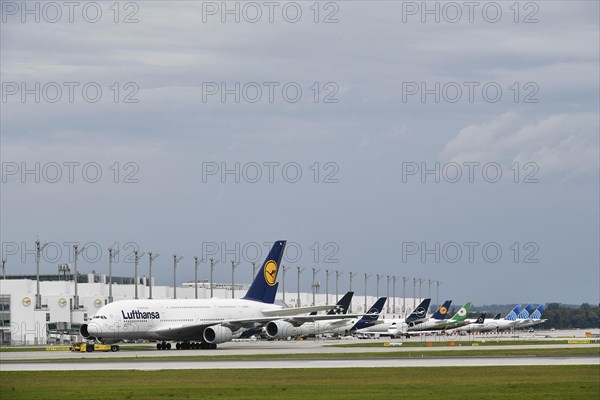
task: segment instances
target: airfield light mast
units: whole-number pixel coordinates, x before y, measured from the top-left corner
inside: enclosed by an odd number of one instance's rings
[[[108,302],[111,303],[113,302],[112,285],[113,281],[112,276],[112,264],[114,261],[116,256],[119,254],[120,250],[118,249],[109,248],[109,297]]]
[[[343,272],[340,273],[337,269],[336,272],[336,286],[335,284],[336,290],[336,303],[339,302],[339,293],[338,291],[339,277],[343,275],[345,273]]]
[[[312,306],[315,306],[315,297],[317,288],[319,285],[320,284],[316,281],[316,277],[320,270],[314,267],[312,269]]]
[[[397,277],[395,276],[392,277],[393,283],[393,299],[392,314],[395,314],[396,312],[396,294],[395,289],[396,291],[396,283]]]
[[[235,280],[234,277],[236,268],[238,267],[240,263],[239,261],[231,260],[232,269],[231,274],[232,272],[232,278],[231,295],[233,300],[235,297],[234,295],[235,291],[234,284]]]
[[[138,270],[139,260],[146,254],[144,253],[140,254],[138,250],[134,250],[134,266],[135,264],[134,271],[134,280],[135,294],[134,298],[138,300]]]
[[[402,311],[404,317],[406,314],[406,284],[407,278],[405,277],[403,277],[403,309]]]
[[[203,261],[197,256],[194,257],[195,277],[194,281],[195,293],[195,299],[198,299],[198,272],[199,264]]]
[[[158,253],[156,254],[151,253],[153,252],[148,252],[149,260],[149,299],[152,299],[152,268],[153,262],[159,255]]]
[[[352,272],[349,272],[349,291],[352,291],[352,284],[353,278],[356,274]],[[352,301],[349,308],[349,312],[352,312]]]
[[[299,266],[297,266],[298,281],[297,282],[297,307],[299,307],[301,306],[300,293],[300,279],[301,273],[306,269]]]
[[[329,280],[329,276],[332,271],[326,270],[325,269],[326,275],[326,304],[329,304],[329,283],[328,285]]]
[[[176,271],[177,265],[181,260],[183,257],[184,256],[177,257],[177,255],[175,254],[173,254],[173,262],[174,260],[173,267],[173,295],[175,300],[176,298],[176,286],[177,288],[176,281]]]
[[[210,258],[210,290],[211,298],[213,298],[213,274],[216,263],[213,258]]]
[[[428,297],[431,298],[431,286],[433,281],[432,279],[428,279],[428,286],[429,284],[428,289]],[[436,305],[438,305],[437,303]]]
[[[366,273],[364,273],[364,310],[363,310],[366,314],[367,308],[367,284],[368,280],[371,275]]]
[[[47,247],[48,243],[41,244],[38,237],[35,243],[36,247],[36,294],[35,309],[37,310],[41,309],[41,304],[40,283],[40,272],[39,263],[40,265],[41,252]],[[3,273],[4,271],[4,266],[5,262],[3,259]]]
[[[416,282],[417,278],[413,277],[413,311],[416,307]]]
[[[78,249],[78,245],[74,245],[74,299],[74,303],[73,305],[74,309],[78,310],[79,308],[78,284],[78,270],[77,265],[78,257],[85,248],[85,246],[84,246],[80,249]]]
[[[387,296],[388,300],[386,302],[386,314],[389,314],[389,310],[390,310],[389,306],[390,302],[389,300],[390,296],[390,275],[387,275]]]

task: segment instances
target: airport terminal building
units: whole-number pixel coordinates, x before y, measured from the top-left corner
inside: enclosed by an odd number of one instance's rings
[[[154,286],[154,282],[144,276],[138,277],[136,286],[135,278],[113,276],[111,286],[107,275],[91,272],[78,274],[77,285],[73,278],[73,274],[40,275],[39,284],[35,275],[4,276],[0,281],[0,344],[27,345],[71,342],[83,339],[79,335],[79,327],[89,319],[103,306],[109,303],[112,289],[112,301],[127,299],[142,298],[169,299],[167,298],[207,299],[211,298],[211,285],[208,281],[188,282],[178,287],[166,286]],[[314,300],[314,305],[336,304],[336,294],[301,292],[298,299],[298,292],[280,291],[276,301],[291,307],[311,305]],[[410,313],[420,299],[397,297],[388,300],[383,313],[390,316]],[[248,284],[232,284],[213,283],[212,296],[222,298],[243,297],[248,288]],[[360,296],[356,292],[352,304],[352,311],[358,313],[365,312],[365,303],[369,308],[376,300],[376,296]],[[380,296],[387,295],[383,291]],[[344,293],[338,293],[338,298]]]

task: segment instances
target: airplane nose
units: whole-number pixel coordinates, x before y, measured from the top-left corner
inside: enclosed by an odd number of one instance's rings
[[[101,332],[101,328],[98,323],[94,322],[92,322],[88,324],[87,329],[89,335],[91,336],[98,337]]]

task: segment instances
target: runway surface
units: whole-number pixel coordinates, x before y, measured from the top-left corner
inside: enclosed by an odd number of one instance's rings
[[[359,368],[420,367],[509,366],[540,365],[600,365],[600,359],[596,357],[503,357],[499,358],[483,357],[467,357],[463,358],[377,359],[330,359],[238,360],[204,361],[152,360],[122,361],[98,360],[94,362],[42,362],[8,363],[0,364],[0,372],[13,371],[34,371],[59,370],[63,371],[82,370],[166,370],[189,369],[279,369],[302,368]]]
[[[473,346],[471,342],[456,342],[456,346],[438,347],[383,347],[385,340],[377,341],[364,341],[364,343],[380,342],[381,347],[333,347],[334,344],[348,344],[344,342],[328,341],[285,341],[231,342],[220,344],[218,350],[168,350],[160,351],[153,348],[141,349],[131,349],[126,346],[121,346],[121,351],[115,353],[107,352],[81,353],[66,351],[51,351],[5,352],[0,353],[0,361],[17,360],[29,360],[54,358],[67,359],[77,359],[84,358],[105,359],[117,357],[133,357],[137,358],[152,357],[197,356],[238,356],[260,354],[300,354],[323,353],[337,353],[394,352],[437,351],[441,350],[458,351],[529,349],[567,348],[598,347],[598,344],[562,344],[524,345]],[[353,343],[362,343],[354,341]]]
[[[598,347],[598,344],[571,344],[513,345],[473,346],[472,342],[457,342],[455,347],[383,347],[384,340],[354,341],[350,343],[380,343],[379,347],[331,347],[332,344],[349,343],[345,341],[307,341],[282,341],[230,342],[219,345],[218,350],[172,350],[160,351],[153,348],[142,349],[130,348],[126,345],[122,346],[122,350],[115,353],[108,352],[78,353],[67,351],[42,351],[4,352],[0,353],[0,371],[65,370],[148,370],[171,369],[253,369],[276,368],[317,368],[400,367],[471,366],[561,365],[600,365],[600,356],[579,357],[513,356],[503,358],[501,350],[498,357],[456,357],[446,358],[440,357],[410,358],[410,353],[441,350],[450,350],[457,353],[478,350],[493,350]],[[184,359],[185,356],[206,357],[223,356],[237,356],[241,358],[256,354],[288,354],[292,357],[302,354],[313,354],[310,359],[290,359],[220,360]],[[329,359],[322,354],[328,353],[393,353],[399,358],[382,358],[357,356],[356,358]],[[156,360],[163,357],[170,359]],[[48,359],[60,360],[53,362]],[[129,358],[119,360],[114,358]]]

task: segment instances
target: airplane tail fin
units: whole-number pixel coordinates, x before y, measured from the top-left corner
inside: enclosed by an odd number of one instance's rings
[[[424,320],[426,318],[427,312],[431,301],[430,297],[422,301],[413,311],[410,315],[406,317],[405,321],[407,324],[416,322]]]
[[[533,307],[534,306],[530,303],[526,305],[517,316],[517,319],[528,319]]]
[[[380,297],[362,317],[356,323],[350,330],[356,330],[364,328],[372,325],[376,321],[377,321],[387,299],[387,297]]]
[[[477,324],[483,324],[485,320],[486,314],[487,313],[482,313],[475,322]]]
[[[285,247],[287,241],[281,240],[274,243],[261,268],[255,277],[247,293],[243,298],[247,300],[251,300],[270,304],[274,303],[278,285],[276,281],[278,271]]]
[[[329,315],[338,314],[346,314],[348,310],[354,293],[353,291],[349,291],[340,299],[336,305],[339,307],[330,310],[326,313]]]
[[[501,313],[497,313],[493,318],[495,320],[499,320],[501,317]]]
[[[530,316],[529,318],[532,319],[541,319],[542,313],[543,312],[545,308],[545,304],[540,304],[536,309]]]
[[[509,320],[513,321],[516,320],[517,314],[518,314],[520,309],[521,309],[521,305],[517,305],[505,316],[505,320]]]
[[[440,308],[435,312],[431,318],[438,320],[444,320],[446,316],[452,302],[452,300],[446,300]]]
[[[467,301],[451,319],[452,321],[456,321],[461,322],[465,320],[471,305],[471,303]]]

